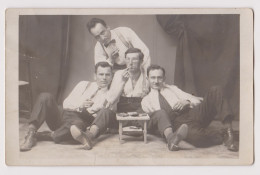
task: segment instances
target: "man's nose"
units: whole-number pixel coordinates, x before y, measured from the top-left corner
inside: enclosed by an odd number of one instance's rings
[[[102,79],[106,79],[106,75],[104,75],[103,74]]]

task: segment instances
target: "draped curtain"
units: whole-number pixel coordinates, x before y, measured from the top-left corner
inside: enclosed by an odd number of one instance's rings
[[[53,94],[59,104],[62,102],[62,95],[67,79],[69,59],[69,16],[62,15],[64,16],[55,15],[57,16],[41,15],[21,15],[19,18],[19,80],[30,82],[29,83],[31,93],[31,97],[27,96],[26,98],[31,98],[31,105],[33,105],[38,95],[42,92],[48,92]],[[28,64],[24,64],[25,61]]]
[[[210,87],[216,85],[221,85],[224,91],[224,95],[229,99],[233,111],[238,119],[239,115],[239,84],[240,80],[239,75],[239,27],[239,15],[228,15],[157,15],[157,19],[160,25],[171,38],[178,41],[175,69],[174,80],[175,85],[187,92],[199,96],[203,96]]]

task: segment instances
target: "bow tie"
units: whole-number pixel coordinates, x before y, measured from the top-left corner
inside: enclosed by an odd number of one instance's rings
[[[116,43],[115,39],[113,39],[106,44],[103,45],[107,48],[110,44]]]

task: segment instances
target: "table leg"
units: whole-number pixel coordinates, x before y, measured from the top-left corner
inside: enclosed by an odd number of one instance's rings
[[[144,143],[147,143],[147,121],[144,121],[144,132],[143,130],[144,136]]]
[[[119,121],[119,140],[121,144],[122,142],[122,135],[123,131],[122,126],[122,121]]]

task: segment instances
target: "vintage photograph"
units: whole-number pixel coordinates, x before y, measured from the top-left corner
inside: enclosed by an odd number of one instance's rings
[[[117,9],[105,11],[90,9],[73,10],[43,9],[8,9],[7,14],[7,32],[6,36],[7,88],[6,102],[13,105],[6,113],[6,160],[8,165],[247,165],[253,163],[253,49],[252,45],[253,15],[251,9],[231,9],[163,10],[143,9],[135,10]]]

